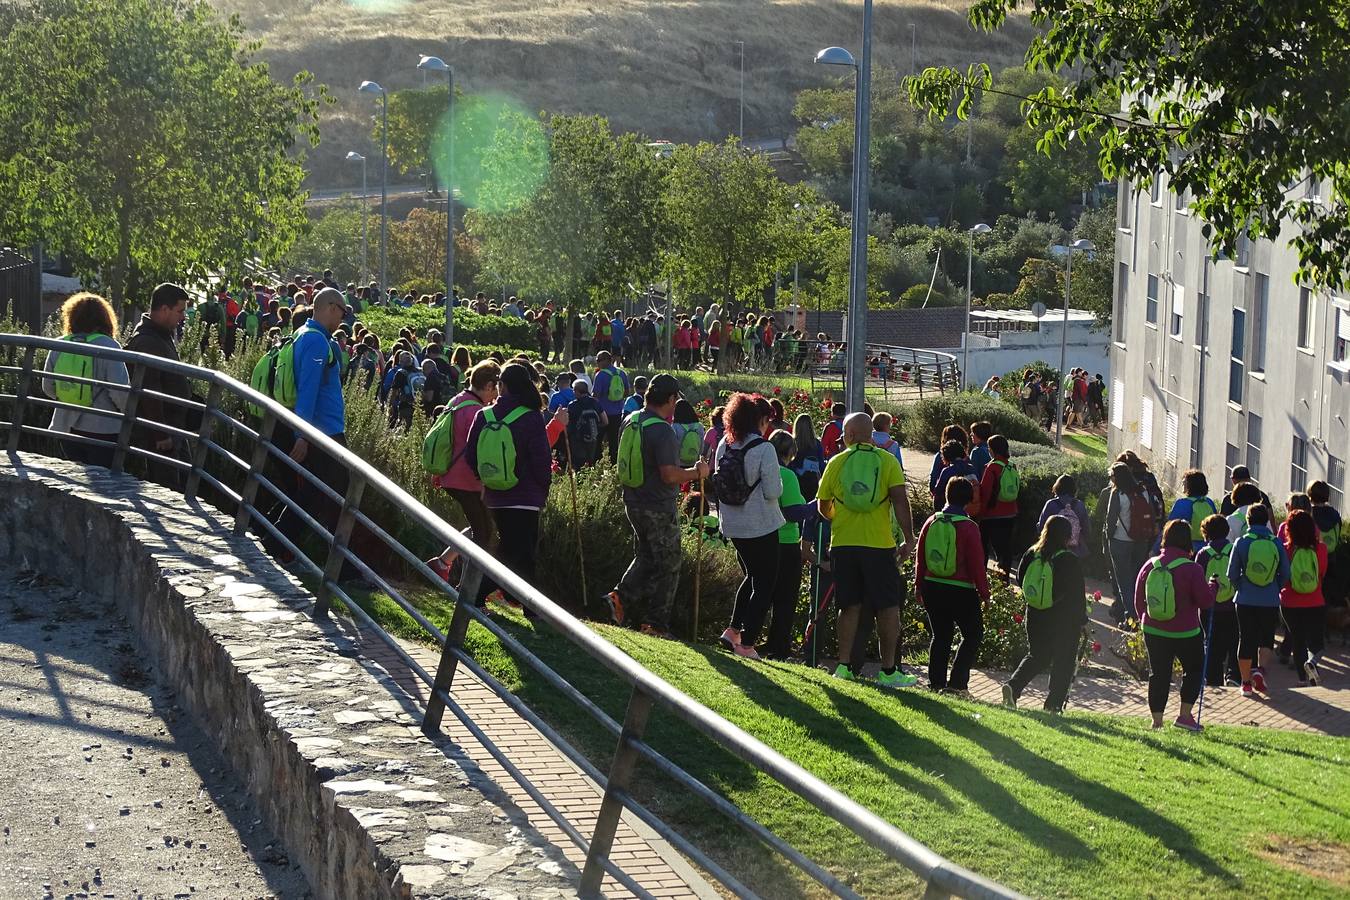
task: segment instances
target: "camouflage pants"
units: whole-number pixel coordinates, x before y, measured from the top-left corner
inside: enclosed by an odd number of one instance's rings
[[[616,587],[625,606],[635,611],[642,610],[642,622],[663,630],[669,628],[672,609],[679,578],[682,553],[678,511],[673,503],[666,510],[626,506],[626,514],[634,533],[636,548],[635,557]]]

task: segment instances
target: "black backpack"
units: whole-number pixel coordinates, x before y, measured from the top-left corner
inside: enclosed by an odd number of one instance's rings
[[[747,481],[745,457],[750,450],[766,441],[757,436],[748,441],[742,448],[736,449],[728,446],[718,461],[716,470],[711,477],[711,485],[718,503],[738,506],[746,503],[759,483],[758,479],[752,484]]]
[[[579,466],[588,464],[596,459],[598,452],[601,428],[599,415],[596,409],[592,407],[582,410],[569,421],[569,441],[573,465]]]

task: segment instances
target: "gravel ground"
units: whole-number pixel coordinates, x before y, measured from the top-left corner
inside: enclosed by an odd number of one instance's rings
[[[0,898],[310,898],[307,884],[202,731],[175,704],[175,695],[141,659],[128,628],[114,607],[38,576],[0,572],[0,847]]]

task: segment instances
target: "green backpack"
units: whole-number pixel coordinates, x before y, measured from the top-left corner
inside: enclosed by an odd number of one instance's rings
[[[1206,555],[1205,572],[1207,578],[1217,578],[1219,586],[1216,602],[1221,603],[1230,602],[1235,594],[1235,588],[1227,575],[1227,571],[1233,544],[1228,542],[1222,550],[1215,551],[1211,548],[1206,548]]]
[[[619,372],[616,368],[612,367],[607,370],[611,376],[607,390],[607,397],[610,402],[622,402],[626,399],[627,391],[624,381]]]
[[[424,439],[422,453],[422,464],[425,471],[432,475],[446,475],[464,453],[464,447],[458,453],[454,453],[455,415],[459,410],[471,406],[482,406],[481,402],[475,398],[469,398],[449,408],[434,423]]]
[[[271,364],[273,371],[269,379],[270,395],[288,409],[294,409],[297,397],[297,386],[295,352],[296,343],[309,327],[307,325],[283,340],[275,352],[275,356]],[[334,343],[329,340],[327,365],[331,367],[337,363],[337,356]]]
[[[937,513],[930,519],[924,539],[924,559],[929,577],[935,580],[951,579],[957,571],[957,538],[958,532],[957,523],[969,520],[967,516]]]
[[[84,354],[58,352],[53,370],[56,374],[89,379],[93,378],[95,358]],[[54,379],[54,389],[58,401],[84,407],[92,406],[95,385],[86,383]],[[93,339],[106,336],[97,333],[64,335],[60,340],[84,344],[92,343]]]
[[[1290,564],[1290,585],[1295,592],[1301,594],[1311,594],[1317,591],[1320,581],[1320,574],[1317,554],[1315,548],[1302,547],[1295,550],[1292,556]]]
[[[1264,587],[1273,583],[1278,573],[1280,549],[1275,539],[1267,535],[1260,535],[1249,541],[1245,577],[1253,586]]]
[[[1038,553],[1028,566],[1021,583],[1021,590],[1024,600],[1029,608],[1041,610],[1048,609],[1054,604],[1053,588],[1054,584],[1054,561],[1069,550],[1065,549],[1059,551],[1048,559]]]
[[[1202,540],[1202,524],[1209,516],[1217,514],[1218,510],[1212,499],[1208,497],[1193,497],[1191,501],[1190,527],[1193,539],[1197,541]],[[1208,512],[1204,511],[1207,505]]]
[[[1159,557],[1153,561],[1145,581],[1145,592],[1148,616],[1155,621],[1163,622],[1172,620],[1176,614],[1176,597],[1173,570],[1189,560],[1183,558],[1175,559],[1164,565]]]
[[[251,337],[255,338],[259,335],[260,327],[260,317],[257,312],[249,311],[245,315],[244,324],[246,333]]]
[[[640,410],[629,415],[624,422],[619,442],[617,464],[620,483],[627,488],[639,488],[645,483],[645,475],[643,462],[641,432],[647,427],[665,421],[657,416],[649,415],[644,419],[644,412]]]
[[[273,396],[279,347],[272,347],[263,354],[255,365],[250,380],[250,386],[256,391],[266,396]],[[264,409],[250,402],[247,410],[254,416],[261,417]],[[287,338],[288,342],[294,338]]]
[[[874,510],[885,497],[880,488],[880,473],[883,463],[880,453],[875,446],[868,444],[859,444],[845,450],[839,476],[839,488],[843,505],[852,511],[864,513]]]
[[[485,487],[497,491],[510,490],[518,484],[516,447],[509,426],[530,411],[525,406],[518,406],[499,420],[491,408],[484,408],[482,414],[486,423],[479,435],[477,445],[477,461],[479,477]]]
[[[209,298],[203,302],[201,314],[202,321],[207,325],[218,325],[224,322],[225,316],[225,306],[213,298]]]
[[[1324,531],[1319,530],[1320,537],[1327,549],[1329,555],[1335,552],[1340,545],[1341,531],[1341,524],[1338,519],[1334,528]]]
[[[1009,461],[994,460],[991,464],[1000,466],[1001,469],[996,498],[1000,502],[1015,502],[1020,494],[1020,475],[1016,467]]]
[[[684,429],[680,441],[679,460],[682,467],[693,467],[697,462],[701,453],[704,435],[701,426],[695,423],[678,426]]]

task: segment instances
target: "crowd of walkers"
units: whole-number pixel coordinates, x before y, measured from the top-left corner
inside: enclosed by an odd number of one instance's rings
[[[675,374],[631,375],[611,344],[553,374],[545,362],[499,354],[474,362],[463,346],[450,353],[435,330],[420,336],[407,329],[385,354],[378,338],[361,327],[347,294],[321,283],[312,293],[300,285],[282,325],[247,327],[242,340],[269,339],[253,382],[340,445],[345,442],[345,386],[378,391],[393,427],[409,427],[419,403],[429,424],[422,461],[430,479],[460,507],[473,539],[528,584],[536,578],[541,515],[557,473],[607,460],[616,467],[635,551],[632,564],[600,601],[617,624],[639,611],[642,632],[669,639],[688,523],[728,541],[743,574],[720,645],[748,660],[792,658],[810,642],[820,614],[797,640],[797,606],[806,574],[816,598],[831,598],[837,614],[838,679],[860,679],[873,630],[881,665],[876,684],[897,689],[918,682],[898,661],[904,563],[913,556],[914,595],[931,623],[927,682],[935,690],[966,693],[981,644],[992,576],[1017,582],[1024,602],[1028,652],[1002,689],[1004,702],[1014,706],[1033,677],[1049,671],[1048,710],[1062,710],[1070,690],[1088,611],[1084,563],[1091,550],[1092,520],[1071,476],[1060,476],[1039,515],[1037,539],[1029,549],[1014,546],[1015,524],[1022,512],[1022,478],[1007,440],[984,421],[944,428],[927,483],[935,511],[915,533],[901,452],[888,413],[832,406],[822,429],[805,413],[789,425],[779,400],[736,392],[704,418],[685,397]],[[1325,481],[1289,497],[1279,529],[1269,498],[1237,466],[1232,491],[1214,502],[1204,472],[1185,472],[1181,496],[1165,511],[1162,490],[1143,459],[1127,451],[1110,467],[1110,485],[1098,499],[1103,551],[1112,571],[1117,625],[1141,630],[1151,669],[1148,704],[1156,727],[1161,727],[1176,662],[1183,670],[1177,726],[1199,730],[1193,708],[1205,685],[1239,684],[1244,695],[1269,693],[1266,673],[1278,658],[1294,667],[1302,684],[1319,681],[1327,602],[1344,603],[1343,573],[1328,570],[1342,530]],[[72,460],[107,466],[112,450],[89,443],[116,435],[127,392],[61,380],[69,374],[129,386],[133,373],[120,363],[57,352],[48,356],[42,389],[62,403],[51,423]],[[188,309],[188,292],[168,283],[157,288],[127,347],[173,360]],[[64,339],[115,347],[119,323],[106,300],[81,293],[61,309]],[[285,543],[265,535],[283,557],[301,541],[305,529],[292,504],[331,529],[339,509],[321,490],[301,480],[293,504],[279,503],[271,516]],[[322,449],[278,428],[282,450],[341,497],[347,470]],[[169,456],[185,423],[173,403],[139,412],[176,430],[137,425],[136,444]],[[172,397],[188,397],[187,381],[147,371],[143,386]],[[450,548],[428,562],[442,577],[454,580],[456,555]],[[471,588],[480,607],[500,588],[484,579]]]

